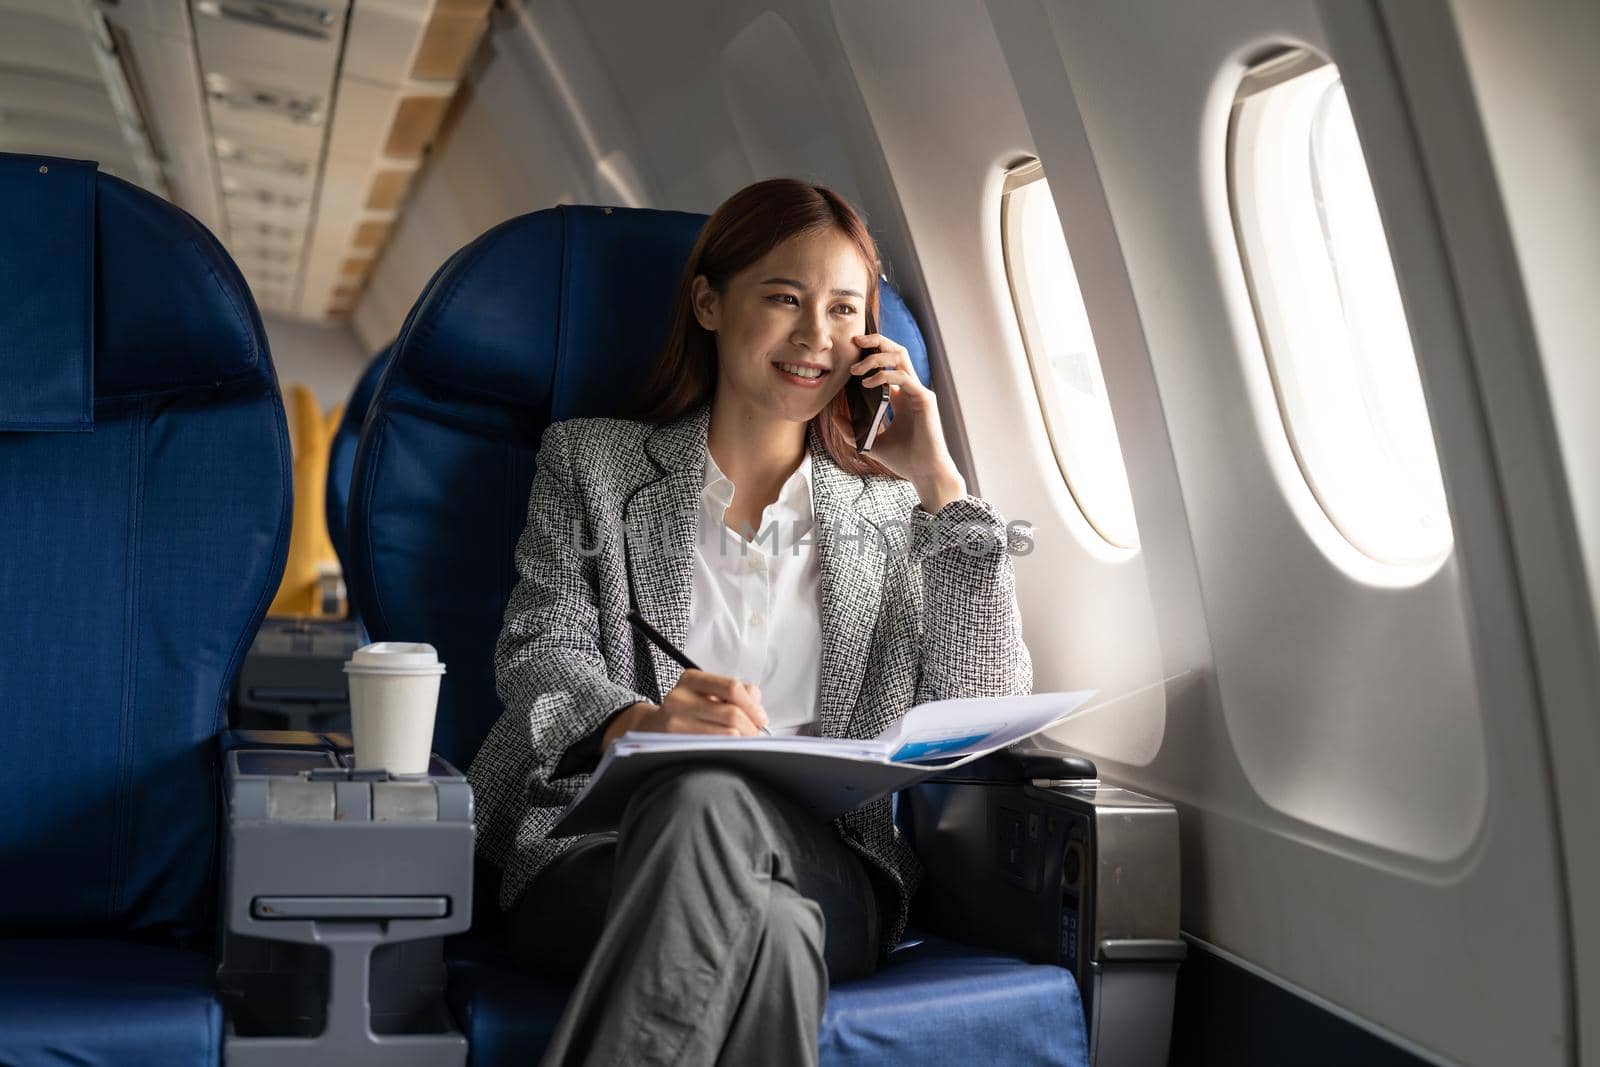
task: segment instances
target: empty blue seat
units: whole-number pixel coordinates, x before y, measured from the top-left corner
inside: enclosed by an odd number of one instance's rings
[[[31,289],[32,306],[0,306],[0,395],[11,360],[83,373],[85,418],[67,433],[37,425],[0,433],[0,687],[5,701],[5,742],[0,748],[0,1064],[217,1065],[223,1017],[213,982],[219,798],[217,734],[225,727],[228,688],[282,572],[289,530],[289,454],[284,415],[260,320],[242,277],[213,235],[179,209],[83,162],[0,155],[0,285],[12,293],[49,257],[68,257],[82,269]]]
[[[164,1067],[168,1065],[217,1065],[222,1031],[222,1010],[213,984],[216,961],[207,953],[110,939],[0,939],[0,1064],[34,1067],[89,1064],[99,1067]]]
[[[350,582],[353,596],[375,640],[425,640],[437,645],[446,664],[434,745],[455,764],[465,767],[499,713],[492,654],[513,583],[513,548],[522,530],[537,446],[552,420],[616,414],[664,340],[674,284],[705,216],[660,211],[560,207],[509,220],[460,250],[437,272],[406,320],[362,432],[349,508]],[[981,1057],[997,1063],[1080,1064],[1086,1062],[1083,1011],[1070,973],[932,939],[898,948],[877,976],[832,989],[820,1039],[824,1064],[967,1063]],[[494,873],[481,868],[475,940],[456,946],[450,994],[478,1066],[532,1062],[552,1032],[568,994],[561,984],[518,973],[489,939],[496,925]],[[905,343],[923,380],[928,378],[925,344],[905,305],[885,283],[880,317],[883,332]]]

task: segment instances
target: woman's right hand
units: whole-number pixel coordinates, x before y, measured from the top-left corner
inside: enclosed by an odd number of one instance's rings
[[[603,749],[629,730],[668,733],[690,733],[747,736],[759,733],[768,723],[757,686],[732,678],[690,669],[683,672],[679,680],[660,705],[642,702],[634,704],[616,716],[603,735]]]

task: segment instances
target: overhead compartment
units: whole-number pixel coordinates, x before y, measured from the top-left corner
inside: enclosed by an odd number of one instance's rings
[[[226,241],[227,233],[198,68],[189,8],[166,0],[101,0],[94,6],[106,22],[114,54],[142,119],[152,154],[167,185],[167,195]]]
[[[317,210],[318,220],[306,261],[299,311],[308,318],[347,314],[359,299],[369,271],[387,241],[427,151],[441,130],[460,76],[485,27],[491,0],[374,0],[355,7],[335,97],[337,102],[327,145],[327,161]]]
[[[170,196],[218,233],[240,265],[262,309],[317,320],[352,311],[370,271],[398,221],[428,149],[440,134],[462,72],[484,33],[493,0],[193,0],[185,5],[156,0],[95,0],[107,24],[107,49],[113,51],[149,135],[150,149],[106,155],[106,122],[116,120],[117,109],[102,95],[74,91],[61,96],[51,144],[72,155],[67,119],[94,125],[101,158],[118,171],[155,170],[168,181]],[[90,75],[97,61],[92,38],[69,27],[46,43],[62,64]]]
[[[301,280],[301,257],[312,224],[348,2],[311,4],[286,0],[201,0],[193,5],[195,45],[218,164],[218,183],[232,251],[261,306],[276,311],[292,311]]]

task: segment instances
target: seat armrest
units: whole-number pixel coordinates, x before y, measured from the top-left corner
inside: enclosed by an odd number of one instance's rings
[[[444,1004],[443,938],[471,926],[474,827],[470,786],[457,770],[435,755],[428,775],[400,777],[351,769],[346,737],[276,731],[237,731],[223,737],[227,859],[222,904],[223,930],[218,982],[228,1009],[224,1059],[231,1067],[304,1066],[366,1062],[465,1064],[466,1044]]]
[[[231,752],[242,750],[277,752],[327,752],[333,754],[341,765],[350,767],[353,748],[351,735],[343,732],[317,732],[282,730],[249,730],[227,730],[221,737],[221,745],[226,766]],[[432,753],[426,777],[431,781],[465,780],[464,775],[437,753]],[[361,771],[367,780],[371,780],[371,775]],[[308,764],[297,769],[307,769]]]
[[[348,751],[351,747],[348,733],[325,733],[291,730],[234,729],[223,732],[219,740],[224,755],[238,749],[312,750]]]
[[[1099,774],[1093,761],[1083,756],[1032,746],[1025,743],[996,751],[925,780],[932,782],[987,782],[1018,785],[1030,781],[1073,781],[1096,780]]]
[[[1092,779],[1064,779],[1056,774],[1082,765],[1022,760],[1011,754],[984,767],[981,760],[905,790],[900,799],[911,840],[928,874],[917,900],[919,924],[941,935],[1068,968],[1076,978],[1089,1021],[1091,1057],[1098,1063],[1165,1065],[1167,1059],[1176,971],[1187,949],[1179,934],[1179,849],[1177,814],[1172,804]]]

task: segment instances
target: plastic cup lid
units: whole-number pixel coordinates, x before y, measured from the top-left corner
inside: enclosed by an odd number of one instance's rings
[[[344,672],[376,673],[437,674],[445,673],[445,665],[439,662],[436,649],[431,644],[402,642],[376,642],[353,651],[351,660],[344,665]]]

